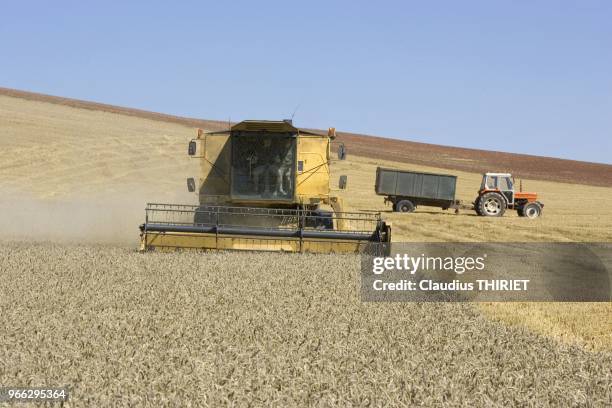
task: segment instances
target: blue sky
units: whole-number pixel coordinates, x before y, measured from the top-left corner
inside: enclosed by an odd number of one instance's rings
[[[100,2],[94,5],[79,1],[3,2],[0,26],[0,86],[208,119],[282,119],[290,116],[296,107],[295,123],[300,126],[337,129],[439,144],[489,149],[612,163],[612,2],[608,1],[413,1],[203,2]]]

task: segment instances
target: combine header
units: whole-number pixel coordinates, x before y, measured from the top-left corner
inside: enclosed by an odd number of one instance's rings
[[[178,248],[275,251],[329,253],[364,252],[374,243],[385,243],[387,230],[379,214],[347,213],[337,213],[330,217],[317,215],[305,210],[213,206],[203,207],[184,205],[162,204],[148,204],[146,211],[146,223],[141,226],[142,234],[142,249],[161,248],[173,249]]]
[[[237,124],[227,131],[205,133],[199,130],[198,137],[189,143],[188,155],[200,159],[201,177],[187,179],[188,190],[198,193],[199,205],[147,204],[145,223],[141,225],[141,250],[186,248],[203,249],[275,251],[329,253],[364,252],[391,241],[391,228],[381,218],[379,213],[343,212],[341,198],[331,195],[329,165],[331,161],[331,142],[336,136],[333,128],[326,135],[295,128],[290,121],[245,121]],[[345,159],[345,149],[341,144],[338,153],[338,159]],[[341,176],[340,187],[344,187],[347,178]]]

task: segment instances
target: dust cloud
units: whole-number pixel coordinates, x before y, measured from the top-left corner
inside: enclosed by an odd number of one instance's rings
[[[69,242],[132,245],[139,245],[139,231],[138,226],[144,222],[146,202],[162,203],[195,204],[195,195],[180,192],[160,193],[128,191],[105,194],[65,196],[57,199],[45,199],[21,193],[17,194],[0,191],[0,240]]]

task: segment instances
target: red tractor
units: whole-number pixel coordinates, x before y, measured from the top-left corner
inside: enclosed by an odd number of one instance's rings
[[[533,219],[540,216],[544,205],[537,200],[537,193],[522,191],[522,184],[519,192],[514,191],[514,184],[512,175],[507,173],[484,173],[478,196],[474,203],[474,209],[478,215],[499,217],[503,215],[506,209],[515,209],[519,216]]]

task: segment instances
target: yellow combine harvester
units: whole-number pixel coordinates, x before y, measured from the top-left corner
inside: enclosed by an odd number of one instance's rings
[[[146,221],[141,226],[141,250],[166,248],[230,249],[325,253],[362,252],[374,244],[390,242],[391,230],[378,213],[343,212],[340,198],[331,194],[330,185],[331,142],[336,136],[333,128],[326,134],[295,128],[290,121],[242,121],[226,131],[204,133],[199,129],[197,137],[189,143],[188,155],[201,161],[201,175],[199,179],[188,178],[188,190],[198,193],[200,205],[148,204],[146,210]],[[344,145],[339,145],[338,158],[342,160],[345,156]],[[344,188],[347,179],[341,176],[339,188]]]

